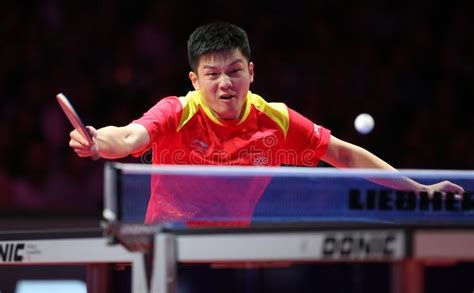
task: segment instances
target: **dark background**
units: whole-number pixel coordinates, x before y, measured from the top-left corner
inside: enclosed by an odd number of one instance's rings
[[[473,169],[471,106],[474,91],[473,42],[473,11],[467,1],[400,1],[378,0],[354,1],[288,1],[267,3],[259,1],[140,1],[72,1],[46,0],[41,1],[0,1],[0,8],[0,216],[2,229],[17,229],[39,225],[57,228],[76,216],[80,225],[97,225],[102,203],[102,171],[104,162],[78,158],[68,146],[70,126],[56,102],[55,95],[61,91],[70,98],[85,122],[96,127],[126,124],[138,117],[161,98],[170,95],[184,95],[192,88],[187,76],[189,70],[186,53],[186,38],[198,25],[217,20],[234,22],[248,31],[256,73],[252,90],[270,101],[282,101],[314,121],[331,129],[334,135],[367,148],[398,168],[425,169]],[[361,112],[372,113],[376,122],[374,131],[368,135],[358,134],[353,127],[353,119]],[[442,282],[446,272],[440,269],[430,271],[433,282],[426,288],[449,290],[454,282]],[[468,274],[469,270],[450,270],[453,277]],[[141,162],[139,158],[124,161]]]

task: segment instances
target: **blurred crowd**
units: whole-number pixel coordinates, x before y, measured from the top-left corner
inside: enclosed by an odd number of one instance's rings
[[[252,90],[270,101],[281,101],[331,130],[334,135],[362,146],[377,154],[398,168],[453,169],[473,169],[474,157],[469,154],[474,141],[469,101],[474,95],[474,41],[470,34],[473,27],[472,10],[454,1],[448,2],[369,0],[357,2],[309,0],[293,5],[289,2],[267,4],[258,2],[193,1],[185,5],[179,1],[122,1],[118,0],[78,1],[45,0],[41,1],[4,1],[0,3],[0,134],[0,211],[98,212],[102,197],[102,170],[104,162],[78,158],[68,146],[70,126],[53,97],[60,91],[69,97],[86,123],[98,127],[109,125],[123,125],[138,117],[162,97],[172,95],[184,95],[192,88],[187,76],[189,69],[186,52],[187,37],[196,26],[210,21],[221,20],[234,22],[248,31],[256,74]],[[353,119],[361,112],[371,113],[376,122],[374,131],[367,135],[358,134],[353,128]],[[141,161],[133,158],[126,161]]]

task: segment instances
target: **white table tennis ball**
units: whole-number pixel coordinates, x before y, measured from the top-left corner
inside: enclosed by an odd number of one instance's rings
[[[354,125],[357,131],[362,134],[367,134],[371,132],[373,130],[374,126],[374,121],[373,117],[369,114],[365,113],[360,113],[356,118],[354,122]]]

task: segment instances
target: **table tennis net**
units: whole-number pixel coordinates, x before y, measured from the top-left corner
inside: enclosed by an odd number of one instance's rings
[[[268,168],[210,166],[156,166],[137,164],[108,163],[105,168],[105,199],[104,218],[110,221],[117,221],[121,223],[141,223],[154,224],[169,223],[244,224],[281,222],[285,223],[304,222],[339,222],[399,224],[460,224],[467,225],[474,224],[474,171],[436,170],[403,170],[399,172],[364,169],[351,169],[286,167]],[[447,180],[464,187],[464,194],[444,193],[418,193],[408,190],[397,190],[387,187],[384,182],[397,182],[406,178],[410,178],[424,184],[431,184]]]

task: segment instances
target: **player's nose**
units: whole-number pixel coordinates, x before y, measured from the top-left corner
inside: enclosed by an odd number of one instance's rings
[[[225,75],[224,75],[220,78],[219,83],[219,87],[223,89],[227,89],[231,87],[232,87],[232,81],[230,77]]]

